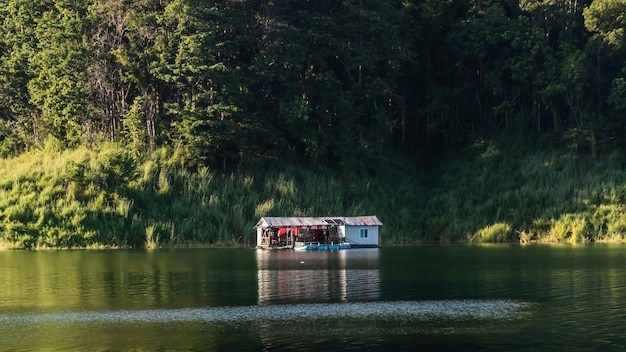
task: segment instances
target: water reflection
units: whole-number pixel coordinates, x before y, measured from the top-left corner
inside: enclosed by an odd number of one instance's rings
[[[610,248],[588,247],[584,249],[506,246],[498,247],[438,246],[434,247],[398,247],[327,252],[257,251],[250,249],[217,249],[158,251],[100,251],[0,252],[0,326],[2,350],[114,351],[131,350],[153,351],[176,350],[226,351],[233,350],[275,351],[394,350],[589,350],[623,350],[626,340],[615,328],[626,324],[623,301],[626,296],[626,251],[621,247]]]
[[[323,252],[309,252],[257,250],[256,255],[257,265],[258,305],[308,303],[374,301],[380,299],[380,273],[378,267],[378,250],[354,250]]]
[[[125,310],[198,307],[229,305],[244,305],[255,304],[257,300],[256,263],[252,250],[239,250],[221,249],[216,250],[138,251],[96,251],[0,252],[0,312],[35,312]]]

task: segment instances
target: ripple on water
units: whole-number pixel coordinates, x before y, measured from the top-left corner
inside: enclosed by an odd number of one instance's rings
[[[440,301],[392,301],[306,304],[255,306],[221,307],[116,311],[91,311],[24,314],[0,314],[0,324],[31,324],[53,322],[57,324],[94,323],[139,323],[224,322],[234,323],[268,321],[308,320],[315,319],[330,319],[338,317],[342,319],[362,318],[407,318],[419,320],[440,319],[503,319],[510,320],[523,318],[529,311],[530,303],[508,300],[442,300]]]

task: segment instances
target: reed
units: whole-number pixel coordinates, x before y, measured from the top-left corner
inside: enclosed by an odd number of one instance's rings
[[[155,249],[159,248],[159,235],[155,235],[155,227],[156,226],[152,225],[147,227],[145,231],[146,235],[146,241],[144,247],[148,249]]]

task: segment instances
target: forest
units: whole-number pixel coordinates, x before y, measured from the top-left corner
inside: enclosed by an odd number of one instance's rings
[[[626,233],[625,123],[626,101],[626,0],[259,0],[81,0],[0,0],[0,248],[157,247],[165,245],[254,244],[252,228],[259,216],[378,215],[385,224],[380,235],[387,244],[429,241],[621,241]]]

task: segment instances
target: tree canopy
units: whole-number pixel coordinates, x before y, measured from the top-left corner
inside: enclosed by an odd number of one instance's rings
[[[343,170],[397,153],[410,155],[462,145],[474,135],[509,129],[523,135],[538,133],[576,141],[594,151],[619,147],[626,103],[626,2],[621,0],[546,1],[476,0],[336,0],[305,1],[87,0],[3,0],[0,9],[0,152],[6,156],[53,142],[68,147],[113,141],[127,145],[135,156],[147,155],[163,145],[173,148],[182,165],[230,169],[262,163],[307,162],[337,166]]]

